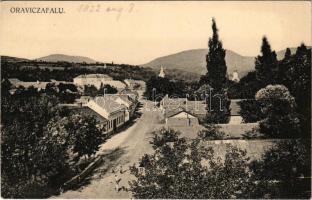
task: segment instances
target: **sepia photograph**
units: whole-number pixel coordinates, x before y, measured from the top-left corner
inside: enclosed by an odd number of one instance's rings
[[[269,199],[311,199],[311,48],[312,44],[311,1],[293,1],[0,1],[0,11],[1,145],[1,198],[8,199]]]

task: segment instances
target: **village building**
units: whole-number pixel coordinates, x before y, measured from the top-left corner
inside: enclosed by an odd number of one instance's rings
[[[206,117],[207,113],[206,107],[206,103],[203,101],[190,101],[186,99],[188,98],[168,98],[168,96],[167,96],[162,99],[162,100],[159,105],[162,112],[163,113],[166,125],[171,126],[198,126],[200,122],[201,121]]]
[[[12,85],[12,91],[17,89],[21,87],[24,88],[28,89],[28,88],[32,87],[36,89],[38,90],[36,91],[41,91],[46,89],[47,84],[51,82],[40,82],[42,81],[30,82],[20,81],[20,80],[15,78],[11,78],[7,80],[9,80],[9,81]]]
[[[113,80],[113,78],[107,75],[103,74],[83,74],[85,75],[80,75],[74,78],[73,81],[75,85],[83,87],[86,85],[93,85],[98,88],[100,87],[101,83],[105,81],[109,81]]]
[[[119,94],[107,94],[102,98],[112,100],[120,104],[125,106],[126,107],[125,116],[125,122],[129,121],[130,119],[134,114],[136,108],[137,102],[136,102],[127,95]]]
[[[117,80],[113,80],[113,78],[107,75],[103,74],[87,74],[85,75],[80,75],[76,77],[73,79],[73,83],[77,86],[81,88],[84,88],[84,86],[94,86],[98,89],[105,85],[109,85],[116,88],[119,91],[126,88],[126,84],[122,82]]]
[[[115,131],[126,122],[126,106],[123,105],[116,102],[115,101],[105,97],[97,97],[87,102],[86,106],[91,109],[99,115],[107,120],[107,124],[106,133],[113,131]]]

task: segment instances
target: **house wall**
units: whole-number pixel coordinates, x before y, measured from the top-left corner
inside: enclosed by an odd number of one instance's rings
[[[181,127],[198,126],[199,124],[198,119],[196,118],[168,118],[166,121],[168,126],[171,127],[169,126],[176,127]]]
[[[120,111],[113,114],[109,113],[104,109],[98,105],[92,100],[85,104],[91,109],[98,113],[100,115],[108,120],[107,127],[107,132],[109,132],[113,131],[114,127],[114,123],[116,124],[116,128],[120,127],[122,125],[126,122],[126,114],[124,110],[120,110]]]
[[[120,127],[121,126],[126,122],[125,119],[125,112],[123,111],[116,113],[108,118],[109,122],[108,123],[108,132],[109,132],[113,131],[114,127],[114,123],[116,123],[116,128]]]

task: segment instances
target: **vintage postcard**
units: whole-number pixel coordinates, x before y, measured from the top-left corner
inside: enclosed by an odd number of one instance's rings
[[[0,6],[1,105],[1,198],[38,199],[44,198],[63,199],[275,199],[311,199],[311,1],[1,1]]]

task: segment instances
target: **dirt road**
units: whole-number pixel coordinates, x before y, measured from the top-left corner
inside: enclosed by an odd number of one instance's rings
[[[153,110],[153,102],[143,101],[143,107],[139,110],[142,114],[140,118],[137,119],[135,123],[125,130],[114,136],[103,144],[97,154],[103,154],[109,161],[102,164],[99,168],[95,170],[92,176],[87,180],[80,187],[75,190],[69,190],[60,195],[52,198],[131,198],[131,193],[124,190],[117,192],[115,189],[115,174],[120,180],[119,187],[123,187],[128,188],[128,182],[132,177],[129,171],[129,167],[136,163],[137,164],[139,159],[146,153],[152,153],[152,148],[149,142],[152,136],[150,133],[152,132],[159,122],[160,118],[160,112]],[[122,172],[120,172],[120,168],[122,165]]]

